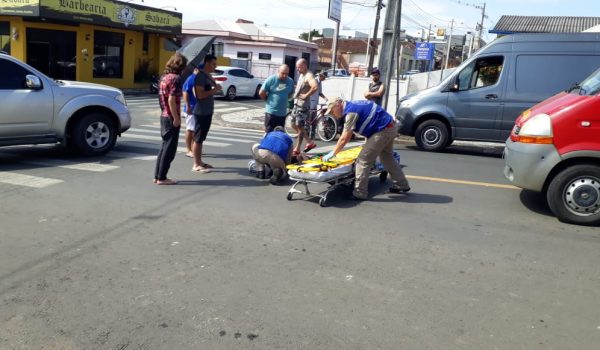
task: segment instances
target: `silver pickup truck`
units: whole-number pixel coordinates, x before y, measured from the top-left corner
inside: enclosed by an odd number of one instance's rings
[[[61,143],[77,153],[84,155],[103,155],[114,147],[118,135],[130,128],[131,116],[122,92],[118,89],[102,85],[78,82],[53,80],[30,66],[4,53],[0,53],[0,146]]]

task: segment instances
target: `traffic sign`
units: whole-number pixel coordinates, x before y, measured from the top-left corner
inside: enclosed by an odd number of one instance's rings
[[[416,43],[415,58],[417,60],[430,60],[434,57],[433,56],[435,45],[432,43],[424,42]]]

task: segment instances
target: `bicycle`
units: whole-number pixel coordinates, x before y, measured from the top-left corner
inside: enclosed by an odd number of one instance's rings
[[[319,137],[323,141],[327,142],[331,141],[341,132],[340,128],[340,124],[332,115],[325,115],[327,104],[318,104],[317,109],[311,109],[308,120],[306,122],[305,127],[310,138],[315,140],[315,135]],[[292,124],[292,120],[291,116],[292,110],[289,110],[286,117],[285,130],[288,135],[292,137],[297,137],[297,133]]]

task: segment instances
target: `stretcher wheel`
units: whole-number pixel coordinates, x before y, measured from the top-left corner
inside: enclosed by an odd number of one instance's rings
[[[287,200],[290,201],[292,200],[293,194],[294,193],[290,192],[287,194]]]
[[[321,207],[326,207],[326,200],[325,198],[321,198],[319,201],[320,208]]]
[[[385,182],[386,181],[388,176],[388,172],[386,171],[382,171],[379,176],[379,178],[381,182]]]

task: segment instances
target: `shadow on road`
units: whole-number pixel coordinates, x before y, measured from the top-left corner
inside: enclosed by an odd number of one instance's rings
[[[534,212],[545,216],[554,217],[553,213],[552,213],[547,204],[545,196],[541,193],[533,191],[527,190],[522,190],[520,194],[520,199],[524,206],[528,209]]]

